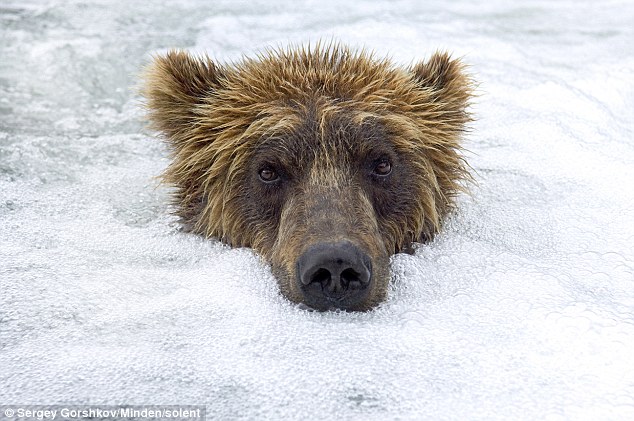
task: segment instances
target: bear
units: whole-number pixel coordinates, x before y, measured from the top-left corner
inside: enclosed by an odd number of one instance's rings
[[[336,43],[272,48],[229,64],[218,64],[208,57],[176,49],[153,57],[144,74],[141,90],[150,126],[164,138],[172,153],[171,161],[161,179],[174,187],[174,209],[186,230],[207,237],[213,237],[233,247],[250,247],[268,262],[282,294],[292,302],[315,310],[366,311],[385,301],[390,281],[390,259],[394,253],[411,252],[416,244],[429,242],[441,228],[442,222],[472,178],[460,144],[472,118],[469,109],[474,87],[462,61],[441,50],[409,67],[396,65],[388,58],[377,58],[373,52]]]

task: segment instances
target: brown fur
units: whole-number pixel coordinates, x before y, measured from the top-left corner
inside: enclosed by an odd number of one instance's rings
[[[387,289],[389,255],[410,248],[412,242],[429,240],[434,236],[468,175],[458,142],[470,117],[466,111],[471,94],[471,82],[464,73],[462,64],[445,53],[436,53],[428,60],[407,69],[396,67],[387,59],[378,60],[365,51],[356,52],[340,45],[269,50],[256,58],[220,67],[205,56],[195,57],[178,50],[156,58],[147,69],[143,91],[153,127],[164,135],[173,151],[173,159],[163,179],[176,187],[175,201],[178,214],[190,230],[208,237],[216,237],[232,245],[251,247],[270,261],[283,293],[294,302],[303,301],[295,283],[295,263],[301,252],[315,242],[347,240],[362,248],[372,259],[377,282],[369,299],[358,310],[370,309],[384,298]],[[389,178],[379,180],[369,175],[373,160],[387,155],[395,168]],[[257,177],[258,169],[272,164],[282,180],[275,185],[264,185]]]

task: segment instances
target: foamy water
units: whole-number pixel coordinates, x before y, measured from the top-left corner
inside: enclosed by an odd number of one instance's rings
[[[442,419],[634,419],[634,118],[634,6],[628,1],[490,2],[477,6],[467,2],[378,1],[365,4],[323,0],[318,2],[155,2],[150,6],[128,1],[9,1],[0,8],[0,404],[206,404],[209,419],[437,420]],[[250,249],[234,249],[181,232],[169,206],[169,189],[153,179],[168,165],[166,149],[144,127],[135,87],[139,70],[152,54],[174,46],[209,52],[216,60],[234,60],[266,47],[322,38],[368,47],[406,66],[443,48],[463,58],[480,84],[473,110],[477,118],[465,143],[477,182],[438,238],[412,256],[396,255],[392,262],[393,282],[387,303],[368,313],[320,313],[303,311],[282,298],[268,269]]]

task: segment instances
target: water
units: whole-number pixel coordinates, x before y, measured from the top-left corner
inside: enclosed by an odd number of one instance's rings
[[[354,5],[342,2],[180,2],[54,1],[4,1],[0,11],[0,403],[205,404],[213,419],[553,419],[634,419],[634,189],[634,45],[634,6],[628,1],[491,2],[476,6],[468,2],[379,1]],[[266,46],[334,38],[356,46],[366,46],[405,65],[429,56],[438,47],[463,57],[480,83],[473,110],[477,117],[466,143],[477,182],[436,241],[411,256],[395,255],[390,299],[373,312],[356,314],[304,312],[281,297],[268,268],[248,249],[234,249],[181,232],[170,212],[169,190],[154,179],[168,163],[166,150],[143,126],[135,83],[150,55],[174,46],[209,52],[216,60],[234,60]]]

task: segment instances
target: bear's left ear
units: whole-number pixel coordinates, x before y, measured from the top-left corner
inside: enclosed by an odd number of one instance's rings
[[[467,123],[469,119],[466,109],[472,96],[473,88],[471,80],[465,71],[464,66],[458,59],[452,59],[447,52],[435,52],[427,62],[420,62],[411,69],[415,80],[422,88],[430,91],[434,105],[443,111],[442,120],[448,119],[452,123],[460,125]]]
[[[203,104],[212,92],[220,86],[220,78],[222,70],[213,63],[207,56],[195,57],[183,51],[173,50],[162,56],[155,57],[154,61],[146,68],[141,93],[146,99],[146,103],[152,127],[163,133],[171,144],[178,148],[186,142],[196,124],[198,106]]]

